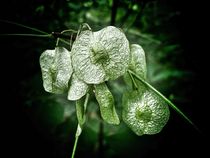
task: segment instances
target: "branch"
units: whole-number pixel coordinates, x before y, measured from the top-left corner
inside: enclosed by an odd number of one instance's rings
[[[74,33],[72,37],[71,36],[72,35],[63,34],[59,32],[53,32],[51,33],[54,38],[58,38],[71,39],[71,37],[73,41],[76,39],[76,35]]]

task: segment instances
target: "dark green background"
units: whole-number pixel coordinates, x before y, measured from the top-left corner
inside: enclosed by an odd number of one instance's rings
[[[80,1],[38,0],[17,1],[13,0],[0,1],[0,19],[13,21],[37,28],[47,32],[60,31],[70,28],[77,29],[81,23],[86,22],[96,31],[110,24],[126,29],[130,25],[130,30],[136,33],[126,32],[129,41],[142,45],[146,52],[148,68],[148,81],[176,104],[186,115],[190,117],[201,130],[202,134],[197,131],[175,112],[171,108],[171,116],[168,123],[161,133],[151,136],[138,137],[122,123],[119,128],[104,124],[103,147],[99,145],[98,120],[89,118],[87,124],[79,141],[76,157],[139,157],[144,158],[155,157],[178,157],[194,155],[201,157],[208,153],[206,149],[208,137],[207,127],[209,123],[208,110],[209,103],[208,76],[208,65],[209,29],[207,25],[208,17],[208,9],[204,3],[197,1],[184,2],[180,0],[171,0],[137,1],[119,0],[114,8],[112,0],[93,1],[89,0]],[[76,119],[73,107],[70,117],[63,118],[64,108],[70,103],[65,101],[66,95],[52,95],[45,92],[42,86],[41,74],[39,64],[39,56],[45,49],[53,49],[56,39],[6,36],[0,36],[1,56],[1,123],[1,141],[3,148],[2,157],[10,157],[33,158],[38,157],[63,158],[70,157],[72,149],[76,127]],[[0,22],[0,33],[32,33],[32,31],[13,25]],[[89,107],[90,114],[93,106],[93,112],[98,110],[94,104]],[[120,96],[112,89],[118,101]],[[113,13],[116,8],[116,17]]]

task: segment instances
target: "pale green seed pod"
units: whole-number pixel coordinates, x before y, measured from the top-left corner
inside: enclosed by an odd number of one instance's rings
[[[57,93],[57,94],[65,92],[68,88],[68,83],[73,71],[71,64],[70,52],[66,49],[63,47],[57,47],[53,50],[48,50],[44,51],[40,57],[40,63],[42,74],[43,84],[45,91],[52,93]]]
[[[133,132],[140,136],[146,134],[150,135],[155,134],[160,132],[166,124],[169,118],[170,114],[168,106],[166,102],[156,94],[152,91],[144,88],[141,92],[137,91],[135,91],[124,94],[123,99],[123,109],[122,116],[125,123],[130,127]]]
[[[116,79],[121,76],[125,73],[128,67],[130,56],[129,44],[127,39],[125,35],[121,30],[113,26],[109,26],[99,31],[95,32],[89,31],[91,30],[82,31],[73,44],[72,49],[72,63],[75,73],[79,79],[89,84],[98,84],[108,80],[112,80]]]

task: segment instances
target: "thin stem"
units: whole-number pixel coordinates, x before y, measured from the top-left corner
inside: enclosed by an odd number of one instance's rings
[[[58,38],[62,38],[69,39],[70,37],[70,35],[66,35],[59,32],[53,32],[51,33],[53,37]]]
[[[56,47],[58,47],[59,41],[60,38],[57,38],[56,43]]]
[[[87,29],[91,31],[92,30],[90,26],[86,23],[83,23],[82,26],[81,30],[86,27],[89,28]]]
[[[35,34],[18,34],[14,33],[16,34],[0,34],[0,36],[19,36],[32,37],[48,37],[46,38],[51,37],[53,36],[50,34],[43,35]]]
[[[60,33],[62,34],[66,32],[71,32],[70,39],[70,44],[69,42],[70,51],[72,46],[73,33],[78,33],[78,31],[71,29],[67,29],[69,30],[64,30]],[[76,37],[75,36],[75,38],[76,38]],[[75,39],[74,38],[74,40],[75,40]]]
[[[134,89],[138,89],[138,87],[131,73],[128,71],[128,73],[132,81],[133,90]]]
[[[38,32],[44,34],[48,34],[48,33],[35,28],[31,27],[18,23],[6,20],[0,20],[0,22],[2,22],[15,25],[25,28],[32,30],[36,32]]]
[[[66,42],[67,41],[60,39],[62,38],[66,38],[72,40],[72,34],[70,35],[66,35],[63,33],[69,32],[76,33],[78,32],[72,29],[67,29],[69,30],[63,30],[61,33],[57,32],[52,32],[52,37],[53,35],[56,39],[57,37],[56,46],[58,46],[59,42],[60,41],[61,41],[69,45],[70,45],[71,48],[71,40],[70,43]]]
[[[90,26],[86,23],[82,23],[80,26],[78,32],[77,30],[76,40],[77,38],[81,32],[86,26],[90,32],[92,30]]]
[[[71,158],[74,158],[76,150],[79,137],[81,135],[82,131],[82,127],[78,122],[78,124],[75,136],[75,140],[73,149],[72,153]],[[86,109],[90,95],[91,94],[87,93],[86,96],[84,103],[84,115],[86,110]]]
[[[32,37],[46,38],[50,38],[54,36],[51,34],[42,35],[34,34],[0,34],[0,36],[19,36]],[[68,45],[69,45],[69,42],[68,42],[63,39],[59,39],[59,40]]]
[[[69,42],[68,42],[63,39],[59,39],[59,40],[68,45],[69,45]]]
[[[55,35],[53,33],[51,34],[48,33],[38,29],[31,27],[18,23],[6,20],[1,20],[0,18],[0,22],[11,24],[25,28],[29,29],[30,30],[44,34],[45,35],[40,35],[30,34],[26,35],[28,34],[12,34],[14,35],[10,34],[3,34],[0,36],[24,36],[39,37],[50,37]],[[68,45],[69,45],[69,43],[62,39],[59,40]]]
[[[73,149],[72,153],[71,158],[74,158],[76,149],[77,147],[78,140],[80,135],[77,135],[78,132],[79,134],[81,129],[79,124],[78,124],[76,133],[75,138],[74,146]]]
[[[90,95],[91,94],[87,93],[86,96],[84,104],[84,111],[85,113],[86,109]]]
[[[150,88],[152,90],[159,96],[169,104],[171,108],[175,110],[177,112],[186,120],[197,130],[200,131],[196,125],[184,114],[181,110],[168,99],[162,94],[151,85],[139,76],[134,73],[133,71],[129,70],[127,71],[129,72],[133,75],[146,86]]]
[[[73,41],[72,43],[73,36],[73,32],[71,35],[69,46],[71,51],[72,45]]]
[[[60,33],[62,34],[66,32],[70,32],[77,33],[78,31],[71,29],[67,29],[69,30],[64,30]]]

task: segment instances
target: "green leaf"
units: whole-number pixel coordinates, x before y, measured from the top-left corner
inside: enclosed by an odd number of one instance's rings
[[[144,79],[146,79],[147,74],[147,70],[146,63],[145,53],[143,49],[140,45],[136,44],[132,44],[130,47],[131,51],[130,50],[131,54],[131,58],[129,66],[129,70],[131,70],[139,76],[140,76]],[[128,73],[128,72],[124,75],[124,79],[126,83],[126,84],[131,85],[132,85],[132,82],[130,77]]]
[[[57,47],[53,50],[48,50],[44,51],[40,57],[40,64],[42,72],[42,76],[44,89],[48,92],[55,93],[62,93],[66,91],[68,87],[68,83],[70,78],[73,71],[71,64],[70,52],[66,49],[62,47]]]
[[[116,112],[114,104],[114,99],[111,93],[105,83],[103,83],[101,84],[95,85],[95,95],[97,100],[99,104],[101,115],[104,121],[111,124],[116,124],[116,125],[120,123],[119,118]]]
[[[109,26],[97,32],[91,32],[90,30],[82,31],[73,44],[72,49],[72,64],[76,74],[78,78],[89,84],[98,84],[108,80],[113,80],[124,74],[127,70],[130,58],[130,53],[128,41],[124,33],[117,28],[112,26]]]
[[[73,73],[71,81],[71,83],[68,93],[68,100],[77,100],[84,96],[87,92],[88,90],[88,85],[84,82],[79,79],[78,78],[74,73]]]
[[[138,135],[142,135],[146,134],[150,135],[154,134],[159,133],[166,124],[169,118],[170,114],[168,106],[166,102],[155,93],[151,90],[146,88],[147,87],[142,87],[143,90],[139,91],[135,91],[129,92],[124,94],[123,99],[123,107],[122,116],[124,121],[131,129],[134,132]]]

